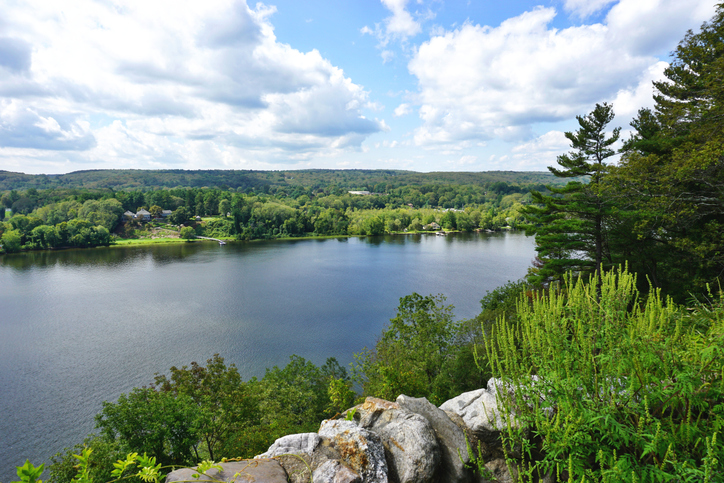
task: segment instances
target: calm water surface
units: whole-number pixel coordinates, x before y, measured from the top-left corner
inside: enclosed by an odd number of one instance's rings
[[[228,244],[201,243],[139,248],[117,248],[19,254],[0,259],[0,482],[16,480],[14,468],[28,458],[37,465],[65,447],[81,441],[92,429],[103,400],[115,401],[121,393],[152,382],[154,373],[167,371],[170,367],[205,361],[216,352],[238,367],[243,377],[263,376],[265,367],[284,366],[293,353],[319,364],[332,355],[346,366],[356,351],[373,346],[384,325],[393,317],[400,298],[415,291],[423,295],[445,293],[458,318],[472,318],[480,312],[479,301],[489,289],[524,276],[534,254],[533,239],[515,233],[482,235],[383,237]]]

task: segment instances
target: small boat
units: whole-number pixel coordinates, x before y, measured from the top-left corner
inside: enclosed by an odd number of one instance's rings
[[[438,232],[436,232],[436,235],[439,236],[446,236],[447,234],[446,232],[442,231]]]
[[[225,241],[221,241],[220,239],[219,244],[221,246],[226,245],[226,242]]]

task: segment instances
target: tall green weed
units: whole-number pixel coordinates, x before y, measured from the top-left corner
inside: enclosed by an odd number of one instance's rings
[[[599,284],[568,274],[562,286],[543,295],[519,299],[516,323],[496,324],[485,344],[493,375],[506,383],[499,386],[499,404],[508,416],[503,436],[508,454],[523,454],[517,463],[524,481],[533,481],[547,474],[555,481],[613,482],[724,481],[724,452],[721,433],[724,426],[724,308],[720,299],[682,309],[653,291],[644,299],[637,293],[635,276],[621,269],[603,273]]]

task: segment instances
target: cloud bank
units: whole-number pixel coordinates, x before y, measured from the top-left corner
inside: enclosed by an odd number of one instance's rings
[[[383,123],[363,117],[361,110],[368,102],[368,93],[315,50],[304,53],[277,41],[269,19],[275,8],[258,4],[252,10],[244,0],[180,0],[105,2],[82,0],[70,3],[33,0],[5,7],[0,28],[0,150],[6,169],[34,162],[38,150],[56,151],[48,156],[55,162],[62,158],[114,167],[147,167],[149,161],[191,167],[215,165],[219,167],[242,168],[247,163],[294,163],[316,156],[329,156],[341,150],[358,149],[364,138],[384,128]]]
[[[608,11],[604,22],[558,29],[551,26],[558,12],[553,8],[538,7],[503,22],[497,27],[476,25],[468,22],[457,28],[437,33],[421,45],[407,67],[418,80],[417,102],[422,125],[413,132],[418,146],[449,148],[454,145],[463,146],[472,140],[500,139],[517,142],[528,141],[534,137],[533,126],[540,123],[556,123],[589,112],[597,102],[612,101],[617,112],[631,115],[639,108],[651,103],[652,93],[651,81],[661,79],[666,63],[659,60],[661,45],[675,46],[688,28],[710,18],[714,10],[710,2],[681,2],[673,0],[621,0]],[[610,1],[586,2],[569,0],[564,4],[570,12],[585,16],[606,6]]]

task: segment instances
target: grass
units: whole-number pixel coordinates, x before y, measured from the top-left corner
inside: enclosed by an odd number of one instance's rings
[[[162,238],[147,239],[149,238],[133,239],[117,239],[111,246],[139,246],[152,245],[163,244],[184,243],[188,241],[183,239],[177,238],[170,238],[160,237]],[[195,239],[190,241],[196,241]],[[203,241],[202,239],[197,241]]]

